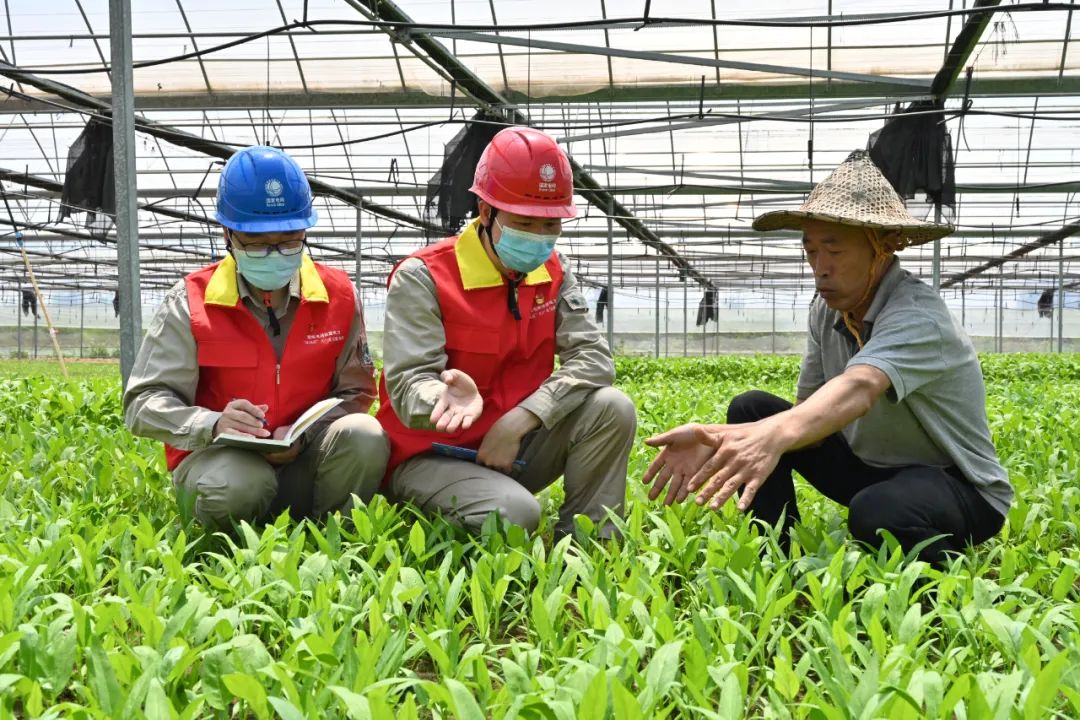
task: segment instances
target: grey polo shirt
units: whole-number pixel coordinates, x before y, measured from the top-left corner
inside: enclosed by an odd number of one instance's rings
[[[992,445],[986,411],[984,382],[974,347],[935,291],[903,269],[895,258],[882,280],[864,320],[864,347],[860,350],[837,310],[831,310],[819,296],[810,307],[807,350],[802,362],[796,395],[804,400],[825,383],[854,365],[870,365],[886,373],[892,386],[867,413],[841,430],[854,453],[867,464],[884,467],[919,465],[941,467],[956,466],[996,511],[1007,515],[1014,491]]]

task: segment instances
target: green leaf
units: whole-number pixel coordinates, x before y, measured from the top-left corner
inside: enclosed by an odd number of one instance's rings
[[[124,703],[124,695],[118,683],[112,666],[108,657],[100,643],[96,643],[90,647],[87,663],[88,667],[89,685],[98,703],[107,716],[116,716],[119,712]]]
[[[283,698],[275,696],[271,696],[267,698],[269,703],[274,709],[277,715],[280,720],[306,720],[303,712],[287,700]]]
[[[683,642],[681,640],[665,644],[658,649],[649,662],[646,674],[646,685],[653,690],[658,698],[664,696],[669,690],[678,675],[680,655]]]
[[[367,698],[343,687],[337,686],[330,686],[328,689],[337,696],[345,707],[349,717],[353,720],[372,720],[371,710]]]
[[[621,682],[618,678],[612,678],[610,682],[613,717],[619,720],[643,720],[644,715],[637,699]]]
[[[415,556],[422,557],[426,548],[426,538],[423,526],[419,521],[413,524],[409,534],[408,542],[410,549]]]
[[[154,678],[149,681],[148,688],[144,704],[144,712],[149,720],[167,720],[178,716],[165,692],[160,680]]]
[[[458,720],[485,720],[485,715],[468,689],[460,682],[451,678],[446,678],[444,682],[450,693],[454,712]]]
[[[586,688],[579,705],[578,720],[603,720],[607,714],[609,699],[608,678],[606,673],[602,670],[598,669]]]
[[[245,702],[255,713],[260,720],[269,717],[267,706],[267,696],[261,684],[253,676],[243,673],[231,673],[222,678],[225,687],[234,695]]]

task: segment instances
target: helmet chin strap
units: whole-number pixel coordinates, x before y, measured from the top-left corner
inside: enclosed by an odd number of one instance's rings
[[[890,263],[895,253],[895,249],[893,245],[883,240],[877,230],[862,228],[873,250],[873,255],[867,285],[859,301],[853,306],[853,310],[842,312],[842,319],[846,327],[856,340],[858,346],[860,350],[864,345],[861,333],[861,317],[856,318],[854,311],[869,303],[873,296],[883,275]]]

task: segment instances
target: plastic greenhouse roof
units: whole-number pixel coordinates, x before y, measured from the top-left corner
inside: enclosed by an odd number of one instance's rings
[[[328,193],[316,200],[322,221],[310,234],[314,256],[354,272],[359,237],[362,281],[378,288],[393,262],[427,241],[422,222],[427,184],[443,159],[443,147],[477,108],[475,87],[455,79],[421,42],[437,41],[486,90],[554,136],[593,179],[694,271],[691,280],[724,290],[811,287],[796,236],[754,234],[749,223],[759,212],[798,205],[811,186],[880,127],[897,105],[932,96],[931,86],[970,18],[962,1],[719,2],[715,0],[548,0],[395,0],[414,23],[387,27],[387,4],[373,16],[374,0],[138,0],[132,13],[136,109],[145,119],[233,147],[262,141],[288,148],[314,179],[394,211],[394,221]],[[962,64],[973,68],[969,86],[963,72],[949,90],[945,116],[956,149],[958,204],[945,212],[959,230],[942,244],[942,277],[946,282],[985,264],[993,268],[967,278],[962,287],[1038,288],[1057,278],[1059,261],[1068,283],[1080,283],[1080,248],[1076,239],[1017,253],[1046,234],[1077,222],[1080,55],[1069,5],[1003,2]],[[96,109],[36,87],[42,77],[108,101],[109,20],[107,0],[5,0],[0,51],[9,88],[0,108],[0,176],[40,278],[47,287],[112,289],[116,284],[115,239],[83,228],[81,216],[59,222],[59,194],[70,146]],[[222,251],[220,232],[210,223],[220,159],[141,131],[136,140],[143,288],[159,291]],[[615,223],[611,246],[615,286],[679,286],[686,273],[636,234]],[[587,283],[607,283],[608,213],[582,196],[563,245]],[[0,222],[0,290],[23,284],[22,261],[11,239],[11,220]],[[929,278],[932,247],[905,251],[906,266]],[[933,217],[932,206],[912,201],[915,214]]]

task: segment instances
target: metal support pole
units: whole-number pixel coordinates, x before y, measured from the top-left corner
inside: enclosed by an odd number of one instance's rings
[[[38,356],[38,317],[35,313],[34,319],[33,342],[33,359],[37,360]]]
[[[932,286],[935,292],[940,292],[941,280],[941,238],[936,238],[933,243],[932,280]],[[940,202],[935,204],[935,223],[940,225],[941,222],[942,210]]]
[[[776,291],[774,287],[771,293],[772,297],[771,298],[772,309],[771,316],[771,327],[772,339],[771,343],[772,347],[772,355],[776,354]]]
[[[20,284],[19,291],[17,310],[17,356],[19,360],[23,360],[23,347],[22,324],[22,293],[23,289]]]
[[[1065,299],[1065,292],[1063,279],[1064,265],[1064,246],[1065,240],[1063,237],[1059,244],[1058,292],[1057,297],[1057,353],[1063,353],[1063,347],[1064,319]]]
[[[1048,352],[1054,352],[1055,345],[1054,330],[1054,324],[1055,322],[1054,313],[1051,313],[1049,320],[1050,329],[1049,330],[1049,347]]]
[[[688,287],[687,278],[683,277],[683,286],[684,290],[683,295],[683,355],[684,357],[688,356]]]
[[[360,207],[356,207],[356,214],[355,253],[355,270],[354,281],[358,297],[362,296],[362,211]]]
[[[654,350],[656,358],[660,358],[660,259],[657,255],[656,263],[655,286],[655,327]]]
[[[614,300],[613,271],[613,252],[614,232],[613,228],[614,200],[611,199],[608,204],[607,215],[607,226],[608,230],[607,243],[607,319],[606,328],[607,340],[610,351],[614,354],[615,350],[614,339],[614,311],[615,307]]]
[[[670,354],[670,300],[667,290],[665,290],[665,301],[664,324],[664,356],[669,358]]]
[[[136,149],[134,129],[134,115],[131,8],[130,0],[109,0],[111,65],[114,175],[115,181],[118,284],[120,312],[121,366],[122,382],[126,385],[142,337],[137,202]]]
[[[997,352],[1002,353],[1004,344],[1003,339],[1004,317],[1004,297],[1003,272],[999,276],[999,289],[997,323]]]
[[[84,337],[85,315],[85,291],[80,288],[80,330],[79,341],[80,345],[79,352],[79,357],[84,358]]]

